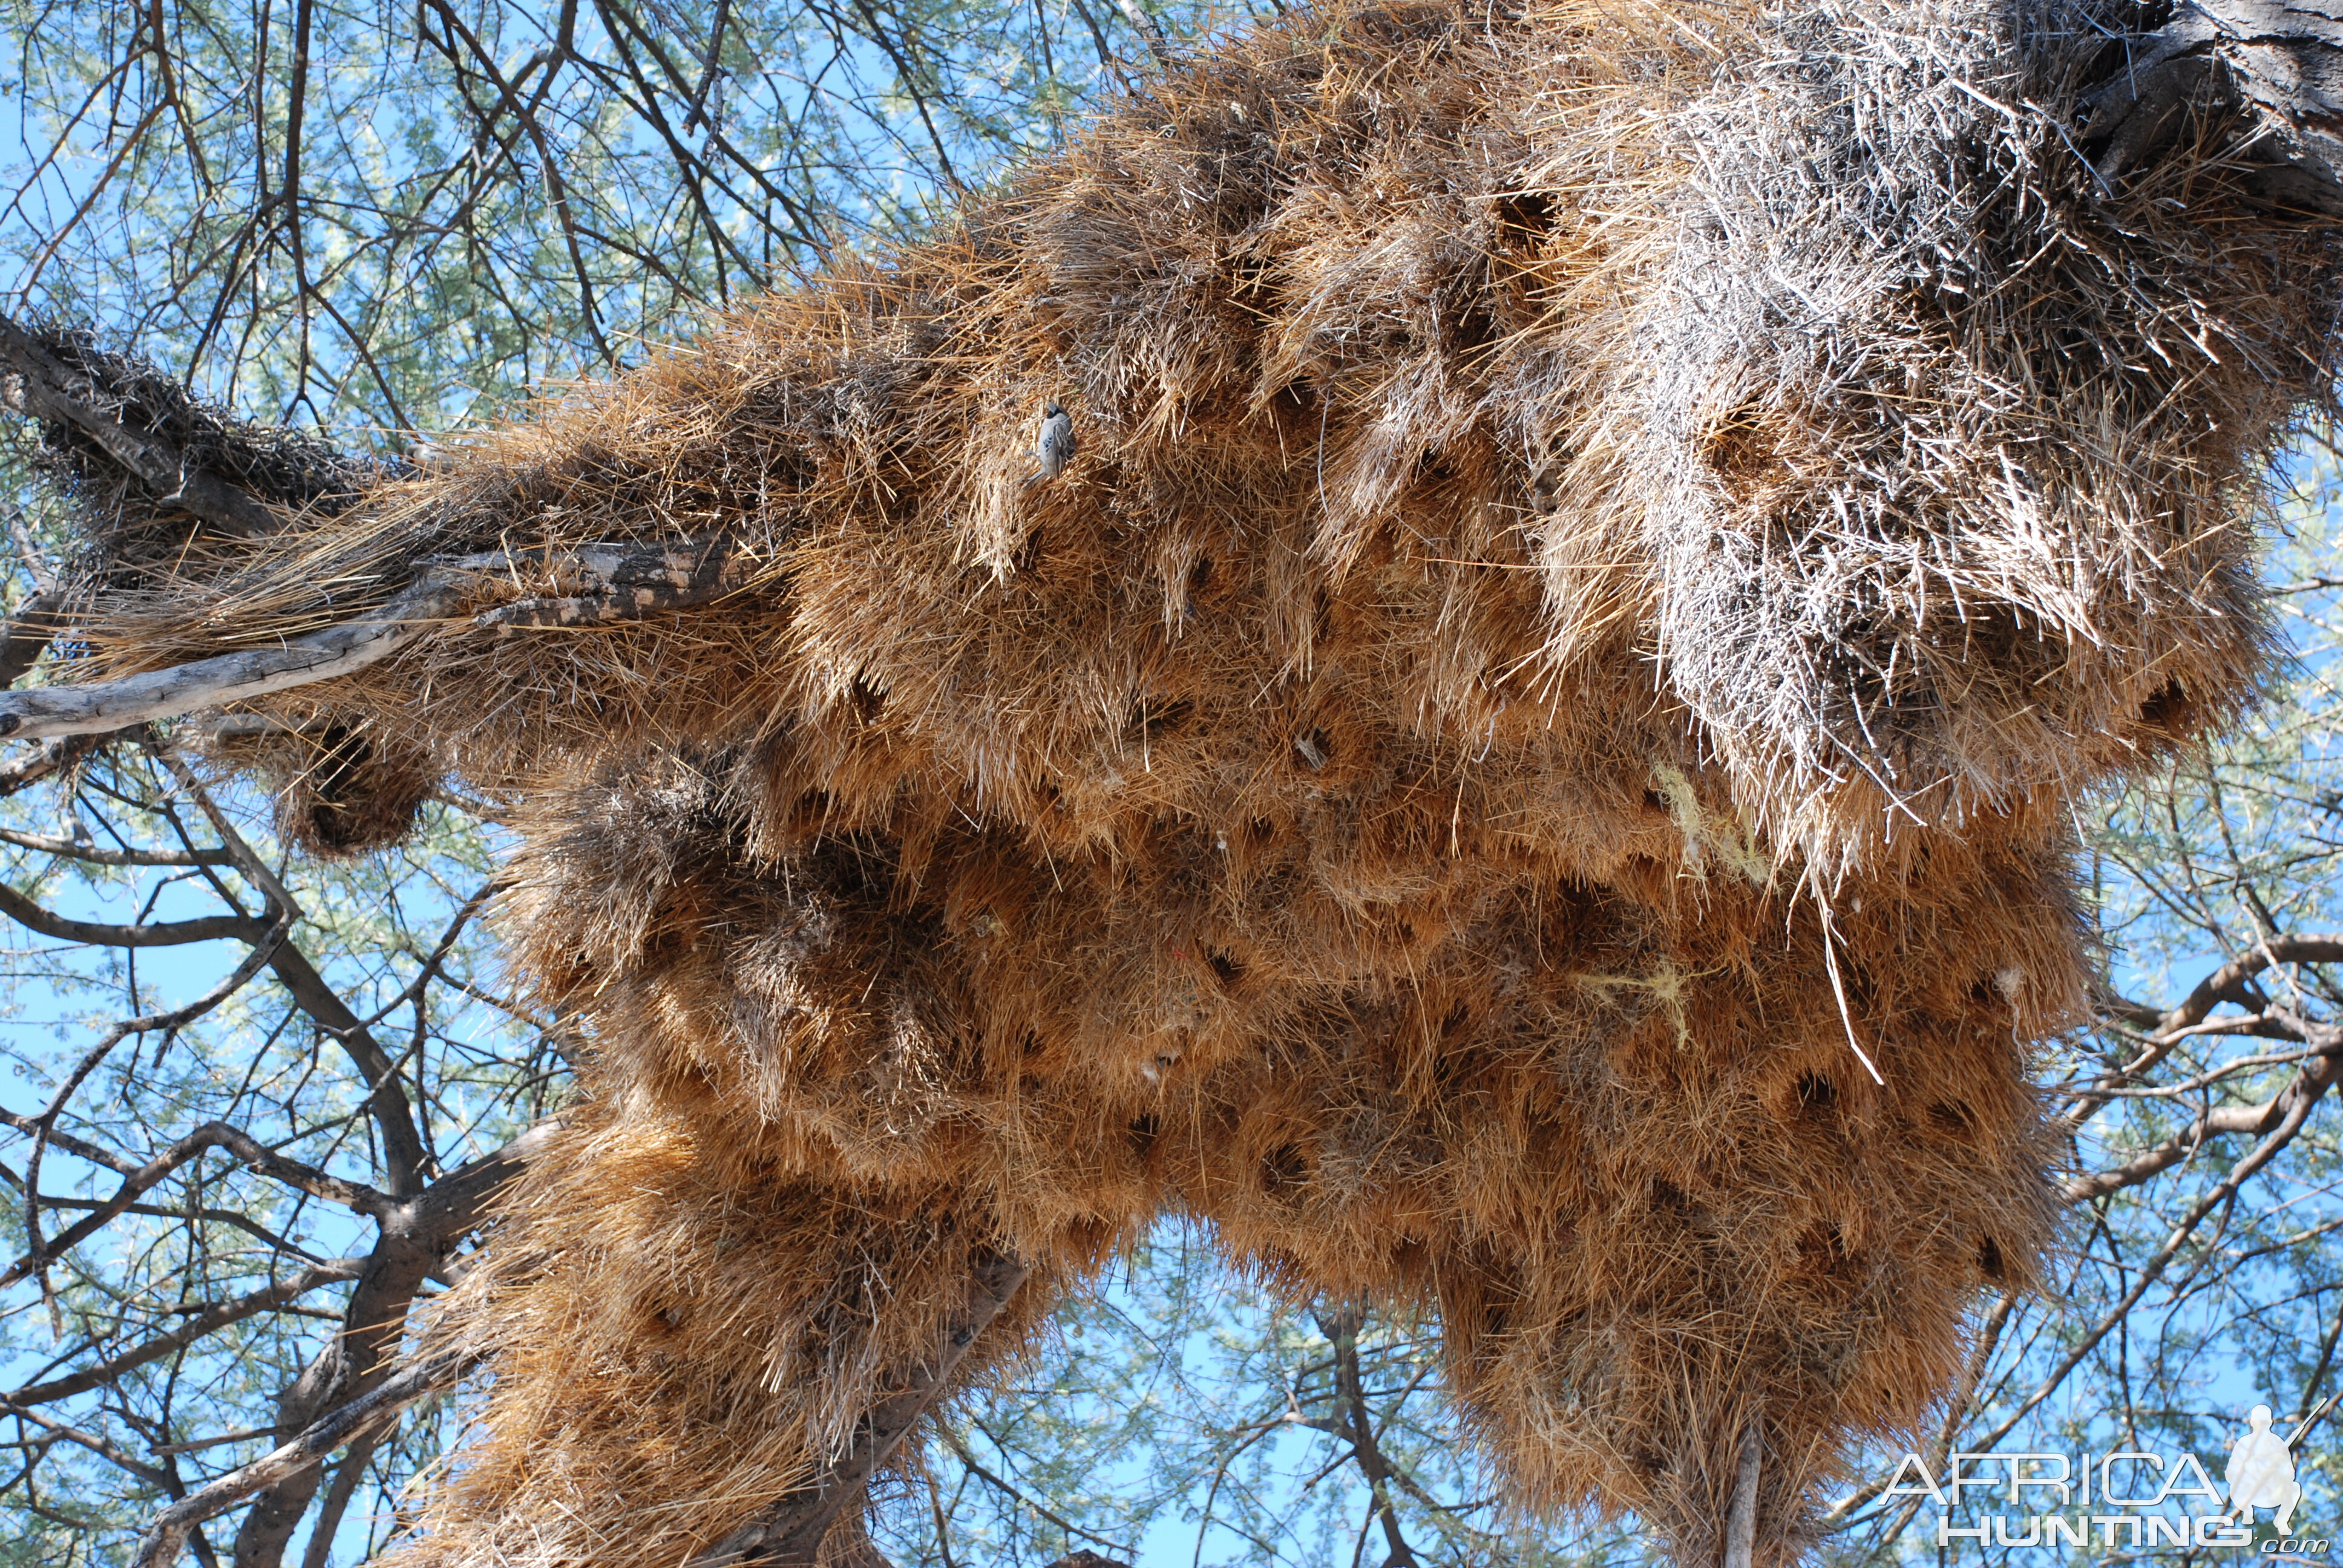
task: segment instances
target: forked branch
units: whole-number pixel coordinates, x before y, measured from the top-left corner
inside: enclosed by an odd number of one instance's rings
[[[340,1406],[263,1458],[222,1476],[161,1512],[142,1543],[133,1568],[168,1568],[176,1563],[195,1526],[279,1482],[317,1467],[345,1443],[378,1431],[411,1404],[455,1384],[467,1363],[450,1352],[412,1365],[364,1395]]]

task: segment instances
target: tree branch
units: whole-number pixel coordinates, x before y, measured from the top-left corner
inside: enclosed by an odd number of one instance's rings
[[[126,1175],[116,1192],[36,1251],[20,1259],[0,1275],[0,1289],[12,1285],[55,1259],[129,1208],[135,1201],[200,1153],[211,1148],[226,1148],[250,1168],[298,1190],[380,1220],[396,1206],[393,1200],[366,1185],[349,1182],[279,1156],[237,1129],[214,1121],[189,1132],[138,1170]],[[9,1124],[33,1131],[36,1120],[2,1112]]]
[[[1722,1531],[1723,1545],[1722,1568],[1754,1568],[1760,1473],[1764,1450],[1763,1423],[1753,1412],[1738,1439],[1735,1480]]]
[[[2343,1038],[2334,1038],[2319,1056],[2306,1063],[2286,1089],[2261,1104],[2207,1108],[2186,1128],[2119,1165],[2074,1178],[2063,1185],[2059,1195],[2069,1204],[2086,1203],[2141,1183],[2195,1154],[2212,1137],[2237,1133],[2265,1134],[2285,1119],[2296,1103],[2318,1098],[2332,1086],[2343,1066],[2337,1054],[2343,1053]]]
[[[343,1443],[376,1432],[413,1403],[451,1386],[461,1377],[467,1364],[453,1353],[444,1353],[409,1367],[364,1395],[347,1402],[304,1429],[299,1434],[263,1458],[220,1477],[159,1513],[143,1541],[133,1568],[166,1568],[176,1563],[195,1525],[279,1483],[314,1469]]]
[[[1003,1310],[1030,1274],[1027,1266],[1010,1258],[995,1256],[980,1262],[972,1271],[968,1304],[950,1318],[931,1363],[911,1368],[901,1390],[887,1397],[865,1414],[847,1452],[813,1478],[783,1496],[691,1560],[685,1568],[725,1568],[750,1564],[796,1568],[814,1563],[820,1541],[844,1508],[863,1497],[871,1477],[899,1449],[917,1423],[950,1386],[952,1377],[980,1333]]]
[[[230,654],[88,686],[64,686],[0,694],[0,736],[39,738],[95,733],[186,714],[197,709],[251,699],[332,678],[383,660],[427,632],[462,601],[463,588],[427,577],[367,617],[295,638],[281,647]]]
[[[475,556],[431,567],[414,583],[369,615],[289,639],[283,647],[234,653],[99,683],[0,693],[0,735],[36,738],[98,733],[281,692],[346,675],[387,658],[457,615],[479,590],[479,578],[534,563],[577,586],[573,595],[528,598],[484,612],[474,622],[484,628],[573,627],[637,619],[653,612],[704,606],[739,590],[740,580],[730,539],[723,535],[671,547],[594,546],[552,556],[526,551]]]
[[[2104,185],[2147,160],[2178,132],[2187,108],[2217,92],[2231,94],[2255,109],[2295,177],[2277,182],[2272,194],[2328,214],[2343,213],[2343,20],[2335,5],[2291,0],[2180,0],[2167,25],[2141,38],[2124,40],[2124,63],[2084,101],[2092,113],[2087,143],[2100,148],[2094,168]]]
[[[1117,0],[1118,5],[1130,25],[1143,37],[1159,65],[1169,66],[1175,63],[1170,45],[1158,20],[1142,7],[1139,0]]]
[[[1418,1557],[1404,1537],[1390,1493],[1390,1465],[1376,1439],[1358,1354],[1358,1337],[1365,1321],[1363,1307],[1350,1302],[1330,1317],[1320,1316],[1319,1327],[1334,1349],[1334,1387],[1340,1432],[1348,1442],[1370,1490],[1373,1515],[1380,1518],[1389,1551],[1384,1568],[1412,1568]]]
[[[2078,1127],[2114,1097],[2110,1091],[2157,1065],[2221,1004],[2253,1006],[2246,982],[2275,964],[2343,961],[2343,935],[2322,933],[2299,936],[2271,936],[2260,941],[2254,952],[2230,959],[2204,978],[2177,1007],[2160,1013],[2109,996],[2104,1010],[2149,1030],[2149,1044],[2139,1055],[2078,1092],[2063,1115],[2069,1127]]]
[[[561,558],[561,565],[584,581],[587,591],[568,596],[529,598],[481,613],[474,618],[477,626],[511,630],[530,628],[563,628],[612,623],[640,618],[655,612],[702,606],[725,597],[739,587],[729,535],[721,535],[673,548],[626,552],[599,549],[580,550]]]
[[[64,607],[64,595],[54,588],[42,588],[27,597],[0,631],[0,688],[11,687],[32,669],[52,639],[60,624],[58,617]]]
[[[191,468],[179,450],[154,436],[132,430],[89,403],[87,378],[53,356],[36,337],[8,317],[0,315],[0,361],[8,370],[0,380],[0,404],[25,416],[77,428],[162,502],[175,506],[234,537],[255,537],[271,532],[277,527],[275,515],[246,492],[201,469]]]
[[[493,1195],[526,1159],[542,1151],[554,1128],[544,1124],[381,1216],[381,1230],[347,1307],[341,1332],[279,1396],[279,1432],[289,1436],[313,1422],[328,1401],[353,1399],[393,1379],[396,1356],[414,1295],[439,1266],[453,1241],[479,1223]],[[256,1488],[259,1497],[238,1528],[235,1546],[236,1563],[254,1568],[274,1568],[314,1497],[320,1479],[317,1465],[303,1464],[269,1476]]]
[[[2288,1102],[2281,1121],[2213,1187],[2199,1198],[2155,1253],[2141,1265],[2130,1291],[2070,1346],[2044,1381],[2000,1422],[1975,1444],[1974,1452],[1988,1452],[2054,1392],[2144,1297],[2207,1216],[2227,1202],[2296,1137],[2326,1086],[2324,1081],[2309,1087],[2306,1071],[2282,1098]]]
[[[252,916],[213,916],[155,924],[126,925],[77,920],[54,913],[0,881],[0,913],[39,934],[71,942],[125,948],[153,948],[225,940],[239,940],[257,945],[271,929],[270,920]]]
[[[109,849],[82,842],[0,827],[0,841],[38,852],[115,867],[186,867],[231,865],[232,858],[226,849],[165,850]]]
[[[0,1396],[0,1409],[52,1402],[103,1386],[126,1372],[169,1354],[240,1320],[279,1307],[322,1285],[357,1279],[364,1268],[363,1259],[339,1259],[309,1267],[300,1274],[193,1316],[179,1327],[144,1342],[128,1352],[65,1377],[28,1386]]]

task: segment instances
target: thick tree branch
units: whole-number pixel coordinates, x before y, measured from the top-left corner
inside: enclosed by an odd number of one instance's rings
[[[557,1123],[534,1128],[498,1151],[465,1166],[380,1217],[381,1230],[345,1312],[343,1330],[279,1397],[279,1435],[294,1437],[332,1402],[349,1401],[395,1379],[396,1359],[411,1302],[427,1279],[438,1270],[450,1245],[481,1222],[496,1192],[528,1159],[545,1150]],[[302,1464],[271,1476],[256,1489],[260,1494],[236,1533],[234,1560],[251,1568],[275,1568],[315,1495],[321,1478],[317,1464]]]
[[[2216,1007],[2225,1002],[2237,1003],[2246,1000],[2241,989],[2246,981],[2276,964],[2343,961],[2343,934],[2318,934],[2268,937],[2253,952],[2229,960],[2199,981],[2179,1006],[2161,1017],[2157,1033],[2165,1034],[2202,1022]]]
[[[1380,1520],[1388,1549],[1384,1568],[1411,1568],[1418,1557],[1405,1539],[1391,1495],[1392,1470],[1375,1434],[1358,1352],[1358,1339],[1364,1323],[1364,1308],[1351,1302],[1331,1316],[1320,1316],[1319,1328],[1333,1347],[1337,1433],[1350,1443],[1353,1455],[1370,1488],[1373,1516]]]
[[[156,924],[126,925],[85,921],[55,914],[0,881],[0,913],[39,934],[67,941],[122,948],[155,948],[230,939],[257,945],[271,929],[271,922],[263,918],[244,916],[212,916]]]
[[[991,1257],[972,1270],[968,1304],[950,1318],[931,1362],[910,1369],[901,1387],[866,1413],[847,1452],[809,1481],[780,1498],[692,1560],[686,1568],[725,1568],[750,1564],[799,1568],[814,1563],[821,1539],[846,1507],[861,1500],[875,1473],[897,1452],[914,1427],[951,1385],[953,1375],[981,1332],[1007,1305],[1030,1274],[1025,1265],[1007,1257]]]
[[[65,596],[54,588],[35,591],[23,602],[0,632],[0,688],[11,687],[32,669],[59,628]]]
[[[1761,1468],[1765,1446],[1762,1422],[1754,1414],[1749,1417],[1737,1442],[1735,1478],[1724,1523],[1722,1568],[1754,1568]]]
[[[2149,159],[2178,133],[2189,107],[2217,94],[2232,94],[2257,111],[2296,177],[2277,182],[2273,194],[2329,214],[2343,213],[2343,6],[2333,0],[2181,0],[2167,25],[2144,37],[2123,41],[2125,57],[2109,79],[2085,100],[2093,116],[2087,131],[2101,180],[2109,182]]]
[[[39,738],[95,733],[185,714],[198,709],[247,700],[327,679],[377,663],[424,635],[462,601],[462,587],[428,577],[370,615],[290,639],[285,646],[235,653],[88,686],[60,686],[0,695],[0,735]]]
[[[7,370],[0,378],[0,405],[37,419],[69,425],[85,435],[157,498],[235,537],[255,537],[275,530],[276,515],[246,493],[208,473],[189,467],[183,455],[165,440],[127,427],[93,406],[86,377],[54,357],[38,338],[11,319],[0,316],[0,362]]]
[[[1141,35],[1159,65],[1168,66],[1174,63],[1169,42],[1157,19],[1145,10],[1139,0],[1117,0],[1119,7],[1132,28]]]
[[[520,600],[480,613],[475,625],[510,629],[609,624],[712,603],[738,590],[739,583],[729,538],[719,537],[672,547],[596,547],[533,561],[529,552],[472,557],[427,569],[416,582],[369,615],[290,639],[280,647],[228,654],[108,681],[0,694],[0,736],[38,738],[99,733],[286,691],[348,674],[387,658],[450,619],[481,589],[481,578],[533,564],[576,586],[577,592]]]
[[[496,1195],[530,1161],[543,1155],[565,1123],[558,1115],[537,1124],[492,1152],[463,1165],[438,1180],[407,1205],[404,1221],[412,1234],[443,1250],[486,1223]]]
[[[583,582],[584,591],[569,595],[529,598],[480,614],[474,624],[509,629],[590,626],[638,619],[656,612],[703,606],[736,591],[739,584],[729,536],[721,536],[670,548],[621,552],[614,550],[580,550],[560,563]]]

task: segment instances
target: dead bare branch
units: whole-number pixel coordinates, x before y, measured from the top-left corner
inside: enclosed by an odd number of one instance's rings
[[[226,655],[105,682],[0,694],[0,735],[41,738],[105,733],[336,678],[380,661],[439,628],[486,587],[481,579],[530,563],[528,551],[470,557],[428,568],[417,581],[370,614],[287,640],[282,647]],[[669,548],[589,547],[540,561],[558,578],[578,583],[580,591],[558,597],[527,598],[479,614],[476,624],[508,629],[605,624],[716,603],[739,589],[738,561],[727,537]]]
[[[86,387],[74,370],[53,357],[35,336],[6,317],[0,317],[0,362],[6,369],[0,380],[0,405],[32,417],[70,425],[97,444],[116,462],[143,483],[159,501],[176,506],[232,537],[253,537],[275,530],[276,515],[242,490],[189,464],[184,455],[156,437],[130,428],[86,402]]]
[[[178,1561],[193,1526],[290,1477],[314,1469],[341,1445],[377,1431],[415,1402],[453,1386],[464,1373],[465,1363],[455,1355],[442,1355],[411,1365],[363,1395],[336,1408],[265,1457],[220,1477],[163,1511],[149,1528],[135,1561],[136,1568],[166,1568]]]

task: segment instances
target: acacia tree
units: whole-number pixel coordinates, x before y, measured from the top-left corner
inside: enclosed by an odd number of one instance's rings
[[[1126,15],[1083,0],[773,5],[717,0],[557,0],[544,5],[459,0],[256,0],[227,5],[85,7],[20,1],[8,6],[7,90],[25,106],[0,234],[18,258],[14,297],[141,344],[180,377],[253,415],[393,449],[430,438],[519,393],[622,363],[644,336],[788,278],[846,244],[914,229],[978,169],[1051,136],[1065,112],[1121,75],[1133,18],[1161,37],[1135,0]]]
[[[12,293],[28,315],[90,322],[168,364],[166,375],[103,356],[86,339],[14,335],[8,407],[35,418],[10,463],[14,636],[2,658],[18,679],[41,653],[59,570],[59,505],[89,506],[128,428],[143,442],[128,491],[235,510],[253,498],[307,501],[535,387],[612,367],[663,323],[772,285],[844,243],[910,227],[975,165],[1050,134],[1053,118],[1121,64],[1129,17],[1061,6],[689,5],[256,4],[238,7],[8,7],[7,89],[24,126],[0,225],[18,262]],[[27,1526],[0,1550],[43,1561],[117,1554],[155,1509],[383,1384],[411,1306],[451,1279],[488,1200],[564,1092],[561,1029],[503,995],[474,918],[493,890],[494,805],[434,799],[401,849],[352,859],[287,858],[279,829],[328,845],[344,829],[304,807],[208,789],[157,730],[35,750],[1,779],[17,864],[0,902],[26,935],[10,970],[19,1103],[6,1104],[12,1304],[0,1348],[12,1443],[5,1496]],[[431,1415],[355,1434],[333,1463],[266,1486],[226,1539],[190,1538],[203,1561],[279,1563],[307,1519],[307,1563],[378,1540],[385,1500],[442,1442]],[[269,429],[226,426],[192,407],[183,384],[259,415]]]
[[[2343,911],[2338,905],[2343,746],[2335,684],[2338,583],[2326,571],[2338,528],[2336,467],[2321,444],[2308,446],[2270,562],[2286,656],[2265,706],[2231,737],[2107,802],[2088,828],[2107,972],[2098,1015],[2046,1055],[2041,1073],[2073,1154],[2061,1183],[2072,1217],[2062,1295],[2043,1301],[2007,1296],[1987,1304],[1967,1386],[1926,1448],[1938,1473],[1951,1452],[2192,1452],[2217,1476],[2247,1404],[2268,1402],[2288,1430],[2316,1415],[2342,1381],[2343,1272],[2338,1272],[2338,1130],[2327,1100],[2343,1065]],[[1831,1509],[1839,1551],[1859,1561],[1892,1556],[1906,1543],[1922,1499],[1880,1497],[1896,1459],[1880,1455],[1876,1481]],[[2313,1427],[2297,1446],[2308,1518],[2328,1531],[2338,1463]]]
[[[82,14],[50,5],[12,8],[10,89],[25,104],[26,139],[1,222],[21,259],[14,291],[27,316],[93,321],[169,367],[124,361],[85,337],[7,328],[10,410],[28,418],[13,458],[11,680],[41,658],[56,598],[61,508],[149,505],[165,493],[235,525],[253,498],[317,503],[488,408],[561,377],[607,370],[661,324],[774,283],[843,245],[908,231],[976,168],[1052,135],[1059,116],[1167,40],[1141,7],[629,5],[253,6]],[[6,1319],[7,1506],[26,1523],[7,1552],[42,1562],[117,1553],[154,1513],[337,1409],[397,1414],[387,1362],[413,1305],[454,1278],[489,1197],[559,1104],[566,1080],[561,1027],[502,994],[477,915],[494,892],[496,805],[440,794],[397,850],[352,858],[287,853],[347,837],[314,788],[277,800],[206,786],[158,729],[38,749],[0,782],[19,864],[0,904],[29,935],[14,968],[12,1055],[28,1098],[5,1109],[20,1309]],[[197,1521],[186,1543],[202,1561],[321,1563],[378,1541],[398,1486],[445,1443],[427,1410],[397,1425],[341,1430],[332,1466],[279,1477],[218,1541]],[[1018,1556],[1115,1540],[1032,1495],[1033,1453],[1001,1448],[971,1412],[929,1499],[939,1550],[957,1517]],[[1292,1371],[1299,1431],[1344,1419],[1363,1457],[1403,1437],[1364,1412],[1425,1385],[1422,1343],[1369,1332]],[[248,427],[191,404],[186,385],[261,416]],[[1177,1339],[1207,1310],[1187,1301],[1164,1331]],[[1371,1370],[1397,1354],[1405,1382],[1387,1391]]]
[[[623,363],[636,343],[855,246],[916,230],[935,204],[1201,26],[1194,14],[1122,4],[770,5],[608,0],[371,5],[256,0],[237,7],[10,7],[7,89],[26,106],[5,228],[18,317],[96,324],[98,339],[35,331],[9,339],[11,633],[0,663],[13,681],[77,651],[50,640],[63,514],[110,483],[184,505],[330,494],[365,462],[397,462],[533,389]],[[362,1554],[393,1527],[398,1488],[447,1448],[451,1416],[387,1362],[413,1310],[459,1274],[495,1198],[566,1092],[563,1024],[505,993],[479,912],[494,899],[500,802],[435,793],[398,848],[335,856],[355,803],[332,792],[336,739],[318,736],[307,782],[275,799],[199,776],[161,728],[25,749],[0,769],[1,909],[21,931],[6,973],[12,1084],[0,1089],[8,1297],[0,1338],[2,1561],[125,1559],[151,1516],[327,1420],[321,1465],[281,1468],[186,1540],[203,1563],[321,1564]],[[2327,892],[2337,810],[2326,489],[2307,483],[2278,566],[2295,664],[2253,727],[2108,806],[2096,833],[2109,970],[2103,1013],[2042,1063],[2074,1136],[2072,1271],[2063,1299],[1986,1302],[1972,1386],[1934,1437],[1936,1452],[2123,1438],[2194,1446],[2212,1462],[2240,1379],[2304,1415],[2338,1382],[2333,1126],[2320,1109],[2343,1056],[2343,920]],[[1639,1556],[1631,1526],[1570,1533],[1508,1516],[1445,1422],[1426,1324],[1369,1321],[1353,1303],[1280,1302],[1205,1265],[1172,1230],[1061,1321],[1061,1351],[943,1416],[920,1465],[882,1484],[876,1538],[907,1563],[1129,1552],[1192,1531],[1196,1559],[1395,1563]],[[2241,50],[2299,48],[2318,26],[2287,6],[2236,1],[2183,11],[2141,66],[2111,160],[2142,155],[2162,95],[2193,92]],[[1912,1506],[1858,1492],[1836,1512],[1835,1553],[1880,1559],[1918,1550]],[[243,427],[185,402],[187,385],[259,420]],[[186,478],[219,471],[231,481],[206,502]],[[135,346],[160,373],[104,352]]]

